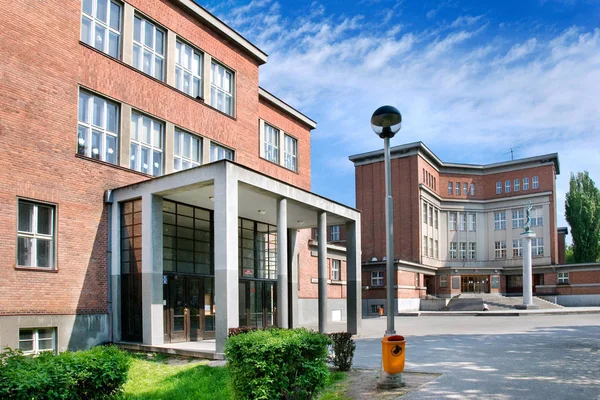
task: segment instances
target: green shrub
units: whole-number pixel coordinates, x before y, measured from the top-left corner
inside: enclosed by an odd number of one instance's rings
[[[331,343],[328,337],[322,334],[302,329],[289,330],[279,329],[270,329],[250,332],[229,338],[227,342],[225,352],[227,360],[227,365],[231,378],[231,387],[236,399],[259,400],[275,400],[279,399],[292,400],[310,400],[326,384],[329,372],[326,362],[327,354],[327,346]]]
[[[43,353],[36,357],[23,356],[20,352],[8,351],[0,356],[0,398],[13,399],[106,399],[112,397],[120,391],[127,378],[127,373],[130,361],[129,356],[114,346],[100,346],[87,351],[71,352],[66,352],[56,355],[49,353]]]
[[[352,338],[352,334],[345,332],[329,333],[328,337],[332,340],[333,354],[331,361],[336,368],[341,371],[349,371],[352,365],[354,352],[356,347],[355,343]]]
[[[260,328],[245,326],[241,326],[243,327],[233,328],[229,328],[228,333],[228,337],[231,337],[255,331],[259,329]]]

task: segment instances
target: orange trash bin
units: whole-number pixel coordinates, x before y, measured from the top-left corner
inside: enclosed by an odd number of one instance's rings
[[[390,374],[396,374],[400,373],[404,370],[405,360],[405,346],[406,342],[403,336],[397,335],[393,335],[382,338],[382,360],[384,371]]]

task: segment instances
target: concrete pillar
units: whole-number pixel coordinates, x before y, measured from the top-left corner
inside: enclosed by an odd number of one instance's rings
[[[211,70],[212,58],[209,54],[205,53],[203,55],[203,67],[202,74],[203,78],[202,83],[202,96],[206,104],[211,104],[211,90],[210,92],[211,84],[211,77],[212,72]]]
[[[201,162],[203,165],[211,162],[210,158],[210,154],[211,140],[205,137],[204,137],[202,141],[202,158]]]
[[[121,205],[114,201],[111,208],[111,229],[110,233],[111,237],[111,269],[110,273],[111,281],[111,302],[112,320],[108,322],[112,324],[112,338],[108,339],[118,343],[121,339],[121,256],[121,218],[120,209]]]
[[[162,197],[156,196],[151,193],[142,194],[142,301],[143,343],[150,345],[163,344],[164,338],[163,313],[163,285],[162,280],[163,268]]]
[[[533,304],[532,289],[532,238],[536,237],[535,233],[531,231],[524,232],[520,235],[523,241],[523,304],[517,307],[520,309],[527,309],[538,308]]]
[[[346,254],[347,276],[347,332],[354,334],[358,334],[361,328],[362,318],[362,293],[361,270],[361,252],[360,229],[360,220],[355,221],[346,222]]]
[[[237,177],[233,175],[231,168],[227,167],[220,171],[214,182],[214,249],[215,271],[216,343],[216,352],[223,353],[228,333],[228,329],[239,325],[239,305],[238,238],[238,184]]]
[[[166,122],[165,131],[164,144],[163,148],[164,160],[164,174],[169,174],[174,172],[174,132],[175,128],[174,124],[170,122]]]
[[[289,323],[288,318],[288,244],[287,235],[288,231],[287,226],[287,199],[282,198],[277,201],[277,249],[278,273],[277,296],[277,325],[281,328],[288,328]]]
[[[131,126],[131,122],[132,108],[129,104],[121,103],[121,111],[119,147],[119,165],[126,168],[130,168],[130,148]]]
[[[327,221],[326,212],[320,211],[318,214],[318,277],[318,322],[319,332],[323,333],[326,332],[327,318],[328,317],[327,312]]]
[[[176,63],[176,33],[168,29],[166,39],[166,65],[165,80],[167,84],[171,86],[176,87],[175,67]]]
[[[297,241],[298,229],[289,229],[288,232],[288,288],[289,292],[288,297],[291,301],[288,305],[289,319],[289,327],[294,328],[298,327],[298,281],[298,272],[299,268],[298,261],[298,248]]]
[[[122,61],[127,64],[133,66],[133,38],[134,20],[135,10],[133,6],[126,2],[124,4],[123,18],[122,49]]]

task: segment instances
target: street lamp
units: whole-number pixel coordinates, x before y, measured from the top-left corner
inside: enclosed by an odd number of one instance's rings
[[[374,112],[371,118],[371,126],[373,130],[379,137],[384,139],[385,179],[386,201],[385,209],[386,213],[386,267],[387,329],[384,336],[384,341],[392,338],[391,336],[395,335],[394,320],[395,315],[394,296],[394,252],[393,229],[393,216],[391,184],[390,145],[390,139],[400,130],[401,126],[402,117],[399,111],[393,106],[386,105],[379,108]],[[403,382],[401,374],[390,373],[386,372],[384,365],[385,350],[385,345],[382,345],[382,366],[378,386],[390,388],[402,386]]]

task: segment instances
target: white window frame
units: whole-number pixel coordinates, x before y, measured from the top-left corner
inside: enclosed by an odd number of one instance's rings
[[[176,88],[194,98],[203,98],[203,60],[204,54],[192,46],[178,39],[176,42],[175,75]],[[189,82],[186,91],[185,82]]]
[[[520,190],[520,179],[514,179],[513,185],[514,189],[514,192],[519,192]]]
[[[120,105],[86,90],[80,88],[78,98],[78,132],[77,153],[87,157],[118,165],[119,161],[118,153],[120,121]],[[114,107],[114,127],[107,126],[109,121],[108,112],[111,107]],[[100,119],[97,120],[97,111],[95,106],[99,101],[102,109]],[[99,138],[99,147],[93,147],[94,137]],[[112,148],[108,143],[111,139],[113,142]],[[108,159],[110,154],[114,160]]]
[[[16,257],[16,265],[19,267],[38,268],[44,270],[56,270],[56,207],[52,205],[48,204],[31,201],[23,199],[18,199],[17,204],[17,234]],[[38,219],[39,207],[50,209],[50,233],[38,233]],[[50,252],[48,262],[48,266],[38,266],[37,251],[38,241],[50,241]],[[31,265],[24,265],[19,263],[19,239],[29,239],[31,248],[30,251]],[[31,231],[21,230],[19,224],[21,214],[20,209],[22,204],[26,204],[32,206],[31,224]]]
[[[428,204],[425,202],[423,202],[422,207],[422,222],[423,224],[427,224],[428,218]]]
[[[220,111],[228,115],[233,116],[234,114],[234,96],[235,76],[233,71],[221,64],[213,60],[211,63],[211,90],[210,105]],[[226,87],[228,81],[230,87]]]
[[[468,194],[468,183],[463,183],[463,196],[467,196]]]
[[[531,225],[532,227],[537,226],[543,226],[543,215],[540,215],[543,213],[543,209],[540,207],[533,207],[531,211],[530,218],[531,216]]]
[[[423,237],[423,256],[428,256],[428,238],[425,234]]]
[[[446,288],[448,285],[448,275],[440,275],[440,287],[442,288]]]
[[[429,224],[432,228],[433,226],[433,207],[431,206],[429,206],[429,217],[428,215],[429,220]]]
[[[338,225],[334,225],[336,226],[331,226],[331,241],[339,241],[340,239],[340,226]]]
[[[471,183],[470,186],[470,194],[471,196],[475,196],[475,184]]]
[[[511,191],[511,187],[512,181],[510,180],[506,180],[505,183],[505,193],[510,193]]]
[[[279,144],[280,130],[269,124],[265,122],[263,135],[264,139],[264,157],[265,159],[274,163],[279,164]]]
[[[501,194],[502,192],[502,183],[501,181],[497,181],[496,184],[496,194]]]
[[[557,275],[557,280],[558,284],[569,284],[569,272],[558,272]]]
[[[174,128],[174,135],[173,158],[173,171],[179,171],[195,167],[202,164],[202,140],[199,136],[189,133],[178,128]],[[194,151],[194,143],[197,142],[196,151]],[[194,158],[194,152],[197,153]]]
[[[452,259],[457,259],[458,253],[457,254],[457,249],[458,247],[456,242],[450,242],[449,253],[449,258]]]
[[[525,214],[524,209],[516,209],[512,210],[512,228],[514,229],[519,228],[523,228],[524,226],[525,218]]]
[[[538,176],[533,176],[532,179],[532,189],[538,189],[539,187],[539,180]]]
[[[440,241],[436,240],[434,242],[434,255],[435,259],[439,259],[439,242]]]
[[[495,241],[495,245],[494,250],[495,259],[506,259],[506,241]]]
[[[432,258],[433,258],[434,253],[433,246],[434,243],[433,238],[429,238],[429,257]]]
[[[34,355],[39,354],[42,352],[49,352],[56,353],[57,344],[56,341],[56,327],[48,327],[44,328],[19,328],[19,349],[22,342],[32,342],[32,350],[22,350],[23,354],[30,355]],[[40,350],[40,340],[52,340],[52,349],[48,349]],[[48,338],[40,339],[40,330],[51,330],[52,334],[52,338]],[[22,331],[32,331],[32,339],[21,339]]]
[[[455,212],[450,212],[449,215],[449,230],[452,231],[456,231],[457,229],[457,213]]]
[[[384,271],[372,271],[371,274],[371,286],[374,287],[383,287],[384,285]]]
[[[298,172],[298,140],[290,135],[284,134],[284,167],[294,172]]]
[[[468,213],[467,215],[467,219],[468,231],[473,232],[477,231],[476,230],[476,214],[474,213]]]
[[[164,81],[166,65],[165,62],[166,38],[166,30],[141,15],[136,13],[134,19],[133,50],[132,54],[133,60],[133,66],[137,69],[159,80]],[[146,44],[146,34],[148,29],[152,30],[152,45]],[[144,53],[150,57],[150,69],[144,68]],[[139,21],[139,38],[136,38],[136,34],[138,21]],[[158,31],[162,36],[162,41],[158,40],[157,35]],[[157,71],[156,65],[160,61],[160,71]]]
[[[543,240],[542,236],[537,238],[532,238],[532,243],[531,241],[532,249],[532,255],[533,257],[544,256],[544,247]]]
[[[524,177],[523,180],[523,191],[525,191],[529,190],[529,179],[528,177]]]
[[[518,258],[523,256],[523,240],[521,239],[513,239],[513,258]]]
[[[434,228],[437,229],[438,229],[439,225],[439,211],[436,209],[434,209]]]
[[[459,231],[466,231],[467,227],[466,220],[466,213],[458,213],[458,217],[459,221],[458,225]]]
[[[163,123],[146,115],[133,111],[131,118],[130,153],[130,168],[136,171],[155,176],[161,176],[164,172],[164,158],[163,154],[164,134],[165,127]],[[143,132],[144,121],[150,122],[149,129],[150,142],[146,141],[142,136]],[[142,150],[149,151],[149,162],[146,167],[147,171],[144,171],[144,166],[142,163]],[[159,128],[158,144],[155,135],[155,127]],[[157,160],[160,165],[156,166]],[[158,171],[154,170],[158,167]],[[158,160],[155,159],[158,155]],[[135,148],[136,152],[133,151]]]
[[[459,245],[459,258],[463,260],[467,258],[467,242],[460,242]]]
[[[505,230],[506,228],[506,212],[504,211],[498,211],[494,213],[494,230]]]
[[[456,182],[455,185],[455,193],[456,195],[460,195],[461,194],[460,189],[460,182]]]
[[[234,161],[235,157],[235,151],[226,147],[225,147],[211,141],[210,146],[210,162],[218,161],[224,159]]]
[[[452,195],[453,193],[453,182],[448,182],[448,195]]]
[[[80,35],[80,40],[114,58],[120,59],[121,57],[122,28],[123,4],[113,0],[82,0],[81,30]],[[106,20],[102,20],[98,15],[98,3],[106,4]],[[118,12],[117,21],[113,21],[111,10],[113,6],[118,8]],[[116,53],[112,52],[110,46],[111,40],[116,40]],[[88,27],[87,37],[84,37],[84,26]],[[97,40],[99,36],[101,39]]]
[[[341,261],[336,259],[331,259],[331,281],[340,281],[341,279]]]
[[[476,258],[476,242],[469,242],[468,245],[468,259],[473,260],[477,259]]]

